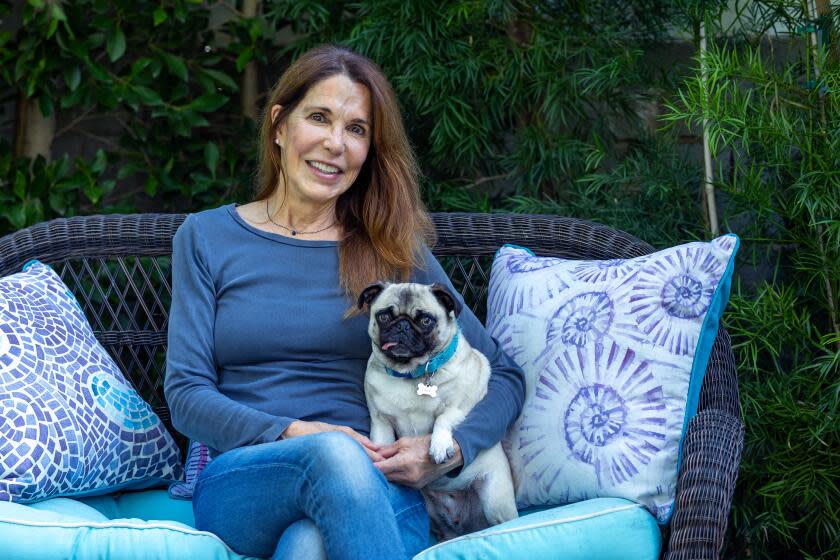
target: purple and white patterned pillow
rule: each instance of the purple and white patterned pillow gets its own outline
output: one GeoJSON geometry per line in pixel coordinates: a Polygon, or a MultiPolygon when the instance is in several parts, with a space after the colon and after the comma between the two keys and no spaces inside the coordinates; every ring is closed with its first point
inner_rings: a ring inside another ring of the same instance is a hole
{"type": "Polygon", "coordinates": [[[503,443],[511,463],[519,507],[565,504],[595,497],[621,497],[643,502],[662,524],[669,520],[674,499],[680,452],[685,427],[696,411],[700,389],[722,312],[727,302],[738,238],[730,234],[708,242],[689,243],[633,259],[583,261],[534,256],[528,249],[506,245],[497,252],[492,268],[488,298],[488,330],[526,373],[527,391],[524,410],[503,443]]]}
{"type": "Polygon", "coordinates": [[[66,286],[51,268],[37,261],[30,261],[22,272],[0,279],[0,445],[0,501],[29,503],[51,497],[103,494],[119,489],[140,489],[181,479],[183,471],[177,446],[149,405],[136,393],[95,337],[78,303],[66,286]]]}
{"type": "Polygon", "coordinates": [[[192,498],[196,482],[199,475],[208,464],[212,461],[208,447],[204,444],[194,440],[190,440],[185,467],[185,480],[182,482],[177,482],[170,485],[168,490],[170,497],[177,499],[183,499],[188,500],[192,498]]]}

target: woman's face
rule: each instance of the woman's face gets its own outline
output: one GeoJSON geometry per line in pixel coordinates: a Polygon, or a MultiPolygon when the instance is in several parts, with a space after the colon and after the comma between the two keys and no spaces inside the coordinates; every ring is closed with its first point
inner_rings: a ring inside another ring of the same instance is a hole
{"type": "MultiPolygon", "coordinates": [[[[277,130],[276,140],[281,150],[281,155],[286,181],[286,196],[292,201],[320,206],[332,203],[352,185],[359,173],[369,153],[371,130],[371,111],[370,94],[366,87],[353,81],[345,75],[335,75],[319,82],[310,88],[304,97],[277,130]]],[[[271,116],[273,121],[281,109],[281,105],[274,105],[271,116]]]]}

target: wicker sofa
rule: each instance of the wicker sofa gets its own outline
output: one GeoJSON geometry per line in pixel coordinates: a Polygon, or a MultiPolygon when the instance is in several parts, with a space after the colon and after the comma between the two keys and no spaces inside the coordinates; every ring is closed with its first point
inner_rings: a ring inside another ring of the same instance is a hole
{"type": "MultiPolygon", "coordinates": [[[[139,214],[74,217],[41,223],[0,238],[0,277],[19,271],[25,262],[35,258],[53,266],[79,300],[97,336],[135,386],[171,430],[168,411],[162,388],[168,309],[171,296],[169,263],[172,237],[186,216],[181,214],[139,214]]],[[[743,442],[736,372],[729,336],[722,328],[715,343],[702,389],[698,412],[688,425],[674,514],[661,556],[668,559],[697,559],[718,558],[722,549],[743,442]]],[[[438,236],[434,252],[477,315],[483,318],[490,264],[493,254],[505,242],[529,247],[539,255],[584,259],[630,258],[652,252],[653,247],[628,234],[604,226],[574,219],[553,216],[451,213],[433,214],[438,236]]],[[[172,430],[182,444],[184,439],[172,430]]]]}

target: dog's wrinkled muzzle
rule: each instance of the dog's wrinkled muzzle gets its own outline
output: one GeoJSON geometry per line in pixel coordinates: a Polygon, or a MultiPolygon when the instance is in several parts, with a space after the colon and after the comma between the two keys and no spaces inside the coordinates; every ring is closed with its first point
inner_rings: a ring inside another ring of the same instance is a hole
{"type": "Polygon", "coordinates": [[[388,357],[396,361],[402,362],[406,362],[415,357],[421,356],[426,353],[426,344],[422,337],[418,334],[412,324],[407,319],[403,318],[396,321],[384,329],[380,333],[380,348],[388,357]]]}

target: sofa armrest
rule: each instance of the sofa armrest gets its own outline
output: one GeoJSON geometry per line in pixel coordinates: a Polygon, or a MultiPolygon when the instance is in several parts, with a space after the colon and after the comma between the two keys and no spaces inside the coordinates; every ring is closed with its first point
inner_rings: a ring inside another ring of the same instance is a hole
{"type": "Polygon", "coordinates": [[[744,436],[744,428],[740,418],[737,375],[729,335],[721,327],[712,352],[703,385],[698,412],[689,423],[684,441],[675,504],[675,510],[671,522],[669,543],[665,556],[666,560],[682,560],[719,559],[723,547],[732,499],[739,468],[744,436]]]}
{"type": "Polygon", "coordinates": [[[690,421],[684,444],[676,499],[666,560],[683,560],[718,559],[722,549],[743,446],[743,426],[739,418],[718,410],[707,410],[699,413],[690,421]]]}

